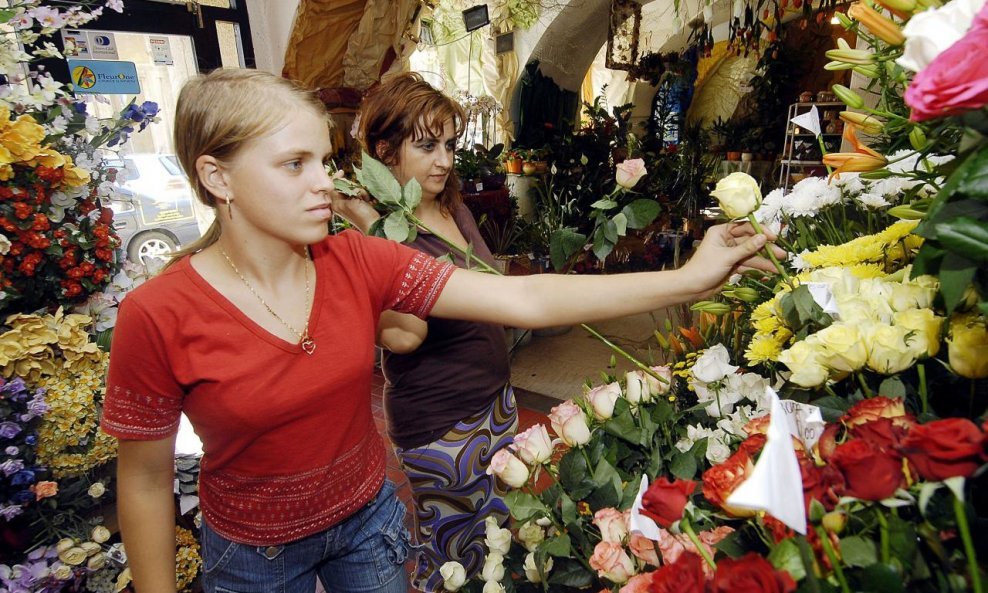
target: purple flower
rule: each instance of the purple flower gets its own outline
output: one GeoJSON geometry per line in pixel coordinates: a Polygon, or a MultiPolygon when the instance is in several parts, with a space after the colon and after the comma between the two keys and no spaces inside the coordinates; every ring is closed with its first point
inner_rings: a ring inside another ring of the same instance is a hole
{"type": "Polygon", "coordinates": [[[23,509],[17,505],[12,505],[10,506],[0,506],[0,517],[8,521],[12,520],[14,518],[23,513],[23,509]]]}
{"type": "Polygon", "coordinates": [[[27,489],[16,492],[10,499],[10,503],[11,502],[18,505],[25,505],[35,500],[36,498],[35,494],[31,491],[27,489]]]}
{"type": "Polygon", "coordinates": [[[36,444],[37,442],[37,435],[34,433],[32,433],[25,437],[24,441],[27,445],[32,446],[36,444]]]}
{"type": "Polygon", "coordinates": [[[5,449],[5,453],[10,456],[13,456],[18,455],[20,451],[18,447],[14,446],[9,446],[5,449]]]}
{"type": "Polygon", "coordinates": [[[45,402],[45,394],[42,390],[38,390],[33,397],[28,403],[27,407],[29,412],[30,413],[36,416],[40,416],[47,412],[51,407],[45,402]]]}
{"type": "Polygon", "coordinates": [[[12,439],[15,436],[20,433],[22,429],[20,425],[10,421],[6,421],[4,422],[0,422],[0,438],[12,439]]]}
{"type": "Polygon", "coordinates": [[[24,464],[22,460],[18,459],[9,459],[0,464],[0,472],[3,472],[5,476],[9,476],[24,469],[24,464]]]}
{"type": "Polygon", "coordinates": [[[5,384],[0,390],[6,393],[14,393],[19,392],[25,390],[25,385],[23,379],[17,377],[10,381],[5,384]]]}

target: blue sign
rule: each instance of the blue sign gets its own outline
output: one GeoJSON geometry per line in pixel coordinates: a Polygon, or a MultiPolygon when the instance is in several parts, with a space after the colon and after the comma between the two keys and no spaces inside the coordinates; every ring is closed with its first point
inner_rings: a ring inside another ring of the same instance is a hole
{"type": "Polygon", "coordinates": [[[83,60],[67,59],[73,89],[76,93],[87,94],[127,94],[136,95],[140,93],[140,84],[134,62],[97,60],[83,60]]]}

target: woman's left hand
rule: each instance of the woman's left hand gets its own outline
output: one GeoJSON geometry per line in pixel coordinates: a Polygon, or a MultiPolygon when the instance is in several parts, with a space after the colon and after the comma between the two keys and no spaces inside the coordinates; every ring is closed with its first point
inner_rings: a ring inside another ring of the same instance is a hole
{"type": "Polygon", "coordinates": [[[768,273],[778,273],[775,265],[767,258],[759,255],[759,251],[767,244],[780,261],[786,259],[787,255],[785,251],[770,242],[776,238],[773,234],[757,234],[750,223],[728,223],[714,226],[707,231],[703,240],[692,257],[683,267],[683,271],[688,273],[704,295],[719,289],[731,275],[752,269],[764,271],[768,273]]]}

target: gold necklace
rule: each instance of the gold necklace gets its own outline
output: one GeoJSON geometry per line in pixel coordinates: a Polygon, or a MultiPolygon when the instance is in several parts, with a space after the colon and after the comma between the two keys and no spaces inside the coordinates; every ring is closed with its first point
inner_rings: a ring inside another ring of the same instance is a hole
{"type": "Polygon", "coordinates": [[[308,248],[305,249],[305,266],[304,270],[305,278],[305,301],[307,304],[304,329],[300,332],[297,330],[278,315],[264,300],[255,290],[243,274],[239,270],[223,249],[219,247],[220,252],[228,264],[243,283],[273,317],[274,317],[291,332],[299,337],[299,344],[302,350],[308,355],[312,355],[317,346],[314,341],[309,335],[309,317],[311,313],[310,292],[310,284],[308,270],[309,259],[308,248]]]}

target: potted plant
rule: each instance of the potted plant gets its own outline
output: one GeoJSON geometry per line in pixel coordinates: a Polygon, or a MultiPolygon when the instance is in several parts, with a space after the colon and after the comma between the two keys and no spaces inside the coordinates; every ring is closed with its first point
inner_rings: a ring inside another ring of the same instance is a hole
{"type": "Polygon", "coordinates": [[[503,166],[505,173],[518,175],[522,174],[522,168],[523,158],[521,149],[511,149],[502,152],[503,166]]]}

